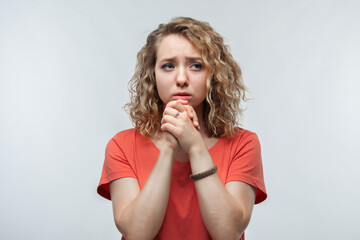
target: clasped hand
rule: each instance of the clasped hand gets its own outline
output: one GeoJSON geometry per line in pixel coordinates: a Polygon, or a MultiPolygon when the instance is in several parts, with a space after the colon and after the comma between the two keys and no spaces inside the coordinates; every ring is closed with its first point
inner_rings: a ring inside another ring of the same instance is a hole
{"type": "Polygon", "coordinates": [[[161,121],[161,130],[170,133],[165,138],[173,144],[170,145],[180,147],[185,153],[190,153],[193,147],[198,143],[202,143],[202,138],[200,132],[199,133],[200,128],[197,115],[192,106],[188,105],[188,102],[184,100],[170,101],[166,106],[163,113],[163,117],[161,121]],[[177,141],[177,144],[174,144],[174,141],[177,141]]]}

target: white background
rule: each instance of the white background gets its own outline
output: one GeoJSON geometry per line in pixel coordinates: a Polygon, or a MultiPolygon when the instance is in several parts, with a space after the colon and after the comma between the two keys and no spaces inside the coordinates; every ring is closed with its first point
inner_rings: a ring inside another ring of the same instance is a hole
{"type": "Polygon", "coordinates": [[[360,118],[360,1],[350,1],[141,1],[6,1],[0,0],[0,145],[0,239],[119,239],[120,235],[113,222],[111,203],[97,195],[96,188],[100,177],[106,143],[117,132],[132,126],[122,107],[128,100],[127,83],[134,71],[136,54],[145,42],[146,37],[159,23],[168,22],[173,16],[189,16],[208,22],[225,37],[242,69],[245,82],[251,91],[243,126],[257,133],[261,141],[268,200],[254,208],[252,220],[246,232],[246,239],[335,239],[360,239],[358,228],[360,211],[359,203],[360,118]]]}

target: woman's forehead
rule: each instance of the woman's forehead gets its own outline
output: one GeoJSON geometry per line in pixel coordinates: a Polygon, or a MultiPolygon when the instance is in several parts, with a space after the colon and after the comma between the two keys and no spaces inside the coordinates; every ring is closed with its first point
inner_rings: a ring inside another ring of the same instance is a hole
{"type": "Polygon", "coordinates": [[[173,34],[165,37],[160,41],[157,51],[157,56],[159,60],[164,59],[170,59],[175,58],[181,56],[191,59],[201,58],[201,53],[199,49],[189,40],[185,37],[178,35],[173,34]]]}

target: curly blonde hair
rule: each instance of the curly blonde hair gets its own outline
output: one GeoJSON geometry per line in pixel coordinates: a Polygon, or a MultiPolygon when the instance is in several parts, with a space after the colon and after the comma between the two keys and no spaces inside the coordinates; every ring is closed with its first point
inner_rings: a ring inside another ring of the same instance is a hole
{"type": "Polygon", "coordinates": [[[240,68],[230,53],[228,46],[224,44],[223,38],[206,22],[199,21],[188,17],[179,17],[172,19],[168,24],[160,24],[157,29],[150,33],[147,38],[147,42],[137,54],[137,62],[135,73],[129,82],[130,102],[126,104],[124,108],[128,112],[135,127],[143,136],[150,137],[156,135],[160,130],[162,114],[164,106],[158,94],[156,86],[155,75],[156,53],[161,40],[165,37],[171,34],[181,35],[189,40],[200,50],[204,63],[209,71],[207,82],[207,93],[203,108],[203,118],[207,132],[209,137],[230,137],[234,136],[238,122],[238,118],[242,116],[243,110],[240,105],[241,101],[246,101],[245,92],[247,90],[243,82],[240,68]]]}

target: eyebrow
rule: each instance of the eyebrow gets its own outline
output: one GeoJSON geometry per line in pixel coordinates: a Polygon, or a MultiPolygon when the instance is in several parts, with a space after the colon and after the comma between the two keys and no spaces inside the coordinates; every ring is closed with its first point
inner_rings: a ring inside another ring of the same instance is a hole
{"type": "MultiPolygon", "coordinates": [[[[186,57],[185,56],[186,60],[195,61],[202,61],[202,58],[200,57],[186,57]]],[[[164,58],[159,60],[159,62],[173,61],[177,58],[175,57],[167,57],[169,58],[164,58]]]]}

